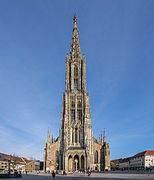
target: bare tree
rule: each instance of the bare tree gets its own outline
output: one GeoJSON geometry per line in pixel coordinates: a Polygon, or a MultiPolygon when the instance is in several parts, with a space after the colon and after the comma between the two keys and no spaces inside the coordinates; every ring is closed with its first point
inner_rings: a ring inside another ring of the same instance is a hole
{"type": "Polygon", "coordinates": [[[13,170],[13,174],[15,172],[15,168],[16,168],[19,163],[20,165],[21,159],[21,158],[14,154],[12,155],[10,155],[10,164],[13,170]]]}

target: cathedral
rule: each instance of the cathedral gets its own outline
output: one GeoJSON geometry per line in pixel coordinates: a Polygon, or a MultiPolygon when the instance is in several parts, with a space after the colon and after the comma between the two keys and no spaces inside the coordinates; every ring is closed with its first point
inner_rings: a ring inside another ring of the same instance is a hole
{"type": "Polygon", "coordinates": [[[82,56],[80,47],[78,31],[77,24],[77,18],[75,13],[74,18],[74,23],[70,54],[66,56],[66,68],[65,91],[62,97],[62,105],[61,122],[60,133],[56,140],[53,140],[53,135],[52,138],[49,129],[47,141],[44,145],[44,171],[60,170],[64,170],[67,172],[71,171],[86,170],[88,169],[93,170],[102,171],[106,171],[110,170],[110,156],[109,143],[106,142],[105,128],[103,134],[100,135],[98,140],[93,136],[93,132],[91,122],[90,104],[89,95],[86,91],[86,59],[84,55],[82,56]]]}

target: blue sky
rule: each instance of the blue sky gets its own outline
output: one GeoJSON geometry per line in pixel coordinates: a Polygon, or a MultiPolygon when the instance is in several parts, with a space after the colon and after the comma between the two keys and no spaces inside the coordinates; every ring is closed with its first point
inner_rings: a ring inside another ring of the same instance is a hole
{"type": "Polygon", "coordinates": [[[43,159],[43,145],[47,138],[48,126],[55,138],[59,135],[60,122],[62,105],[62,94],[65,89],[65,58],[67,53],[69,53],[72,35],[73,21],[74,12],[76,12],[78,20],[79,35],[82,54],[85,54],[87,62],[87,90],[90,95],[91,112],[93,131],[94,136],[98,139],[100,131],[106,128],[107,141],[110,143],[111,159],[129,156],[133,155],[138,152],[154,148],[154,40],[154,1],[146,0],[116,0],[92,0],[64,0],[12,0],[1,0],[0,3],[0,152],[11,154],[15,153],[20,156],[31,157],[38,159],[43,159]]]}

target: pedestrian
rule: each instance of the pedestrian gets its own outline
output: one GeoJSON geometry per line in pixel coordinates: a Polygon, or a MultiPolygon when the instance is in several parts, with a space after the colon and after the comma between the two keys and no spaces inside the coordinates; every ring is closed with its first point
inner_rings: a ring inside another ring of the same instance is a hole
{"type": "Polygon", "coordinates": [[[92,175],[91,174],[91,172],[89,168],[87,171],[88,176],[92,175]]]}
{"type": "Polygon", "coordinates": [[[55,177],[55,173],[56,172],[52,171],[52,176],[54,180],[55,177]]]}

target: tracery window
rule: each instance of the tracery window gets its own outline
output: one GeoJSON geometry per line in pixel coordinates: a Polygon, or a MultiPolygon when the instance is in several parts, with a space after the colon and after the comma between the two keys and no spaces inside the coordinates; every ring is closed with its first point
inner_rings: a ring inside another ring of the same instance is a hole
{"type": "Polygon", "coordinates": [[[74,89],[78,89],[78,66],[76,64],[74,67],[74,89]]]}
{"type": "Polygon", "coordinates": [[[78,101],[78,108],[82,108],[82,103],[80,99],[78,101]]]}
{"type": "Polygon", "coordinates": [[[75,143],[77,143],[77,128],[75,128],[75,143]]]}
{"type": "Polygon", "coordinates": [[[71,109],[71,120],[74,121],[75,119],[75,109],[71,109]]]}
{"type": "Polygon", "coordinates": [[[78,79],[74,79],[74,89],[78,89],[78,79]]]}
{"type": "Polygon", "coordinates": [[[71,104],[71,121],[74,121],[75,119],[75,96],[71,96],[70,102],[71,104]]]}
{"type": "Polygon", "coordinates": [[[71,101],[71,108],[75,108],[75,98],[72,98],[71,101]]]}
{"type": "Polygon", "coordinates": [[[81,122],[82,118],[82,98],[83,97],[79,96],[77,98],[77,116],[78,120],[80,120],[81,122]]]}
{"type": "Polygon", "coordinates": [[[82,109],[78,109],[77,112],[77,116],[79,121],[80,120],[81,122],[82,118],[82,109]]]}
{"type": "Polygon", "coordinates": [[[96,149],[95,156],[95,164],[98,163],[98,151],[96,149]]]}
{"type": "Polygon", "coordinates": [[[72,133],[72,143],[74,143],[74,133],[72,133]]]}
{"type": "Polygon", "coordinates": [[[78,66],[76,64],[74,67],[74,77],[78,77],[78,66]]]}

